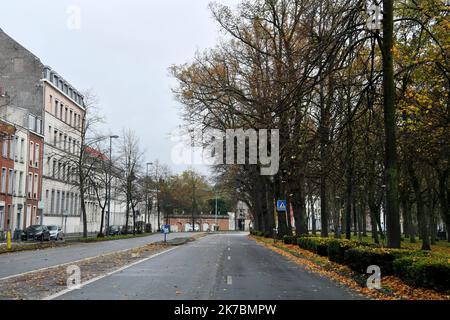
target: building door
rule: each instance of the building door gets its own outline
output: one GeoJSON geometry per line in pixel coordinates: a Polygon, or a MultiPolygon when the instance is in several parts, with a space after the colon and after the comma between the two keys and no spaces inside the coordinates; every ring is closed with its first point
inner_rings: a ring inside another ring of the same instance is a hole
{"type": "Polygon", "coordinates": [[[4,209],[5,209],[4,205],[0,205],[0,231],[3,231],[5,226],[4,223],[5,216],[4,215],[4,209]]]}
{"type": "Polygon", "coordinates": [[[31,225],[32,225],[31,209],[31,205],[28,205],[27,208],[26,217],[25,222],[26,220],[26,227],[27,227],[31,225]]]}
{"type": "Polygon", "coordinates": [[[16,228],[17,230],[21,230],[21,226],[22,210],[22,206],[20,203],[17,208],[17,217],[16,228]]]}

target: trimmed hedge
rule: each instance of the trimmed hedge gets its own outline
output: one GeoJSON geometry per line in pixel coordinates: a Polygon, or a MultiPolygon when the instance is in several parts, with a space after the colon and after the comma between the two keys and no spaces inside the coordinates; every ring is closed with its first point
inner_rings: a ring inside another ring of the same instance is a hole
{"type": "Polygon", "coordinates": [[[285,235],[283,238],[283,242],[286,244],[297,244],[297,237],[293,236],[291,236],[285,235]]]}
{"type": "Polygon", "coordinates": [[[297,239],[297,243],[299,247],[306,250],[311,251],[321,256],[327,256],[328,254],[328,248],[329,242],[334,239],[329,238],[311,237],[301,237],[297,239]]]}
{"type": "Polygon", "coordinates": [[[416,253],[416,251],[410,250],[389,249],[383,248],[378,248],[359,247],[346,250],[344,254],[344,263],[349,266],[353,270],[362,273],[366,273],[368,266],[375,265],[379,266],[383,275],[390,275],[394,274],[393,265],[394,260],[400,258],[404,256],[412,255],[416,253]]]}
{"type": "Polygon", "coordinates": [[[400,278],[409,284],[414,286],[428,288],[445,292],[450,292],[450,265],[448,257],[436,256],[431,255],[427,257],[421,256],[409,256],[398,259],[393,262],[393,269],[395,274],[400,278]]]}
{"type": "Polygon", "coordinates": [[[332,261],[340,263],[343,263],[344,261],[345,256],[345,252],[350,249],[355,248],[362,245],[362,243],[357,241],[344,239],[332,239],[328,244],[328,258],[332,261]]]}

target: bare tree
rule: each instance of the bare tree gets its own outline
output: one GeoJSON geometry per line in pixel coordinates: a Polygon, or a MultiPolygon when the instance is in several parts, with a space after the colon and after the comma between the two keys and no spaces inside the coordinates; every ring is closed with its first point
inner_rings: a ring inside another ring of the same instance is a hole
{"type": "Polygon", "coordinates": [[[138,183],[142,168],[141,165],[143,154],[139,146],[139,140],[134,131],[127,129],[129,130],[123,130],[118,161],[118,166],[122,173],[121,189],[126,197],[126,228],[125,232],[128,233],[128,229],[130,210],[132,211],[133,225],[133,235],[136,231],[136,208],[139,202],[141,202],[144,198],[142,194],[142,190],[138,183]]]}

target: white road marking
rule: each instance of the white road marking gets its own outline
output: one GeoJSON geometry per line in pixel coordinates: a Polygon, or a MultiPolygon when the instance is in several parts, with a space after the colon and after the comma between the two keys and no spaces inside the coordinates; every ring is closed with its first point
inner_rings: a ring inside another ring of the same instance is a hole
{"type": "Polygon", "coordinates": [[[177,246],[172,248],[158,253],[146,258],[140,260],[128,265],[94,278],[87,281],[83,283],[78,287],[77,288],[65,289],[55,294],[46,297],[41,300],[51,300],[55,299],[72,291],[81,289],[82,288],[87,285],[114,274],[122,271],[131,267],[149,260],[153,258],[181,247],[183,246],[177,246]]]}
{"type": "Polygon", "coordinates": [[[228,276],[227,279],[227,283],[228,285],[232,285],[232,276],[228,276]]]}
{"type": "Polygon", "coordinates": [[[228,256],[228,260],[231,260],[231,256],[228,256]]]}
{"type": "MultiPolygon", "coordinates": [[[[0,281],[6,280],[26,275],[37,272],[40,272],[57,268],[65,266],[71,265],[90,260],[114,254],[138,249],[146,246],[147,245],[156,243],[158,242],[152,242],[150,243],[144,244],[140,246],[134,247],[129,248],[102,254],[81,259],[68,262],[52,266],[42,268],[29,271],[0,278],[0,281]]],[[[123,239],[126,240],[128,239],[123,239]]]]}

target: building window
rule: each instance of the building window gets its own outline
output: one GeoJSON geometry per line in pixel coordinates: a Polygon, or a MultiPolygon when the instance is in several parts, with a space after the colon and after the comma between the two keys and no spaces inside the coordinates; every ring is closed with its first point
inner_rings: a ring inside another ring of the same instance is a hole
{"type": "Polygon", "coordinates": [[[40,156],[40,148],[39,144],[35,144],[35,167],[38,168],[39,168],[40,156]]]}
{"type": "Polygon", "coordinates": [[[57,119],[58,116],[58,107],[59,103],[58,100],[55,100],[54,114],[57,119]]]}
{"type": "Polygon", "coordinates": [[[60,212],[60,191],[57,191],[56,198],[56,214],[59,214],[60,212]]]}
{"type": "Polygon", "coordinates": [[[19,181],[18,192],[19,196],[22,196],[23,194],[23,182],[24,176],[22,175],[24,175],[22,171],[20,171],[19,174],[19,181]]]}
{"type": "Polygon", "coordinates": [[[15,136],[14,147],[14,160],[17,162],[19,159],[19,137],[17,136],[15,136]]]}
{"type": "Polygon", "coordinates": [[[42,121],[40,118],[36,118],[36,132],[40,134],[44,133],[43,132],[42,121]]]}
{"type": "Polygon", "coordinates": [[[20,162],[23,163],[24,163],[24,153],[25,143],[25,139],[22,138],[21,140],[20,151],[20,162]]]}
{"type": "Polygon", "coordinates": [[[4,137],[2,143],[2,154],[4,158],[7,158],[8,154],[8,141],[7,143],[8,138],[6,137],[4,137]]]}
{"type": "Polygon", "coordinates": [[[30,200],[32,197],[32,189],[33,177],[32,173],[29,173],[28,178],[27,192],[27,196],[30,200]]]}
{"type": "Polygon", "coordinates": [[[57,145],[57,139],[58,133],[56,129],[54,132],[54,139],[53,143],[56,148],[57,145]]]}
{"type": "Polygon", "coordinates": [[[63,117],[63,109],[64,107],[62,103],[60,105],[60,113],[59,117],[62,121],[63,117]]]}
{"type": "Polygon", "coordinates": [[[65,214],[65,193],[66,192],[62,191],[61,198],[61,213],[64,214],[65,214]]]}
{"type": "Polygon", "coordinates": [[[29,155],[30,159],[29,157],[29,165],[32,166],[33,166],[34,158],[33,160],[34,150],[34,143],[32,142],[30,142],[29,155]]]}
{"type": "Polygon", "coordinates": [[[6,180],[7,176],[6,178],[7,173],[6,168],[2,168],[1,185],[1,191],[2,193],[6,193],[6,180]]]}
{"type": "Polygon", "coordinates": [[[13,169],[9,169],[8,182],[8,191],[7,189],[8,194],[12,194],[13,180],[13,169]]]}
{"type": "Polygon", "coordinates": [[[55,206],[54,208],[55,202],[55,190],[53,190],[51,191],[50,208],[50,213],[53,214],[55,213],[55,206]]]}
{"type": "Polygon", "coordinates": [[[28,117],[28,129],[33,130],[31,131],[36,131],[36,118],[32,115],[30,114],[28,117]]]}
{"type": "Polygon", "coordinates": [[[12,194],[15,195],[16,195],[17,189],[17,184],[16,180],[18,176],[17,174],[17,170],[14,170],[12,173],[12,194]]]}
{"type": "Polygon", "coordinates": [[[52,176],[54,178],[56,178],[56,177],[57,161],[55,160],[53,160],[52,176]]]}
{"type": "Polygon", "coordinates": [[[13,136],[11,136],[9,142],[9,156],[11,160],[14,160],[15,152],[15,137],[13,136]]]}
{"type": "Polygon", "coordinates": [[[34,189],[33,187],[34,192],[33,193],[34,197],[32,198],[37,199],[38,199],[38,195],[39,181],[38,174],[35,174],[34,177],[34,189]]]}

